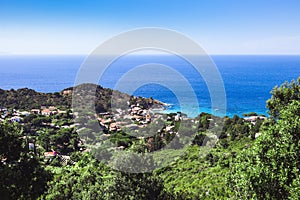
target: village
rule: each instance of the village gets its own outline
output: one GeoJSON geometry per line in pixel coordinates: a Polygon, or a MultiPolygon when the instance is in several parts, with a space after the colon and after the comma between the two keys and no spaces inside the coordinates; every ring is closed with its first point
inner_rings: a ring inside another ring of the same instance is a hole
{"type": "MultiPolygon", "coordinates": [[[[61,163],[65,165],[73,163],[70,157],[70,153],[77,151],[82,152],[91,151],[87,146],[90,135],[99,135],[99,133],[88,133],[86,138],[80,134],[81,130],[90,130],[87,123],[79,124],[74,118],[73,109],[64,109],[53,106],[42,106],[39,108],[35,108],[28,110],[21,110],[5,108],[0,108],[0,123],[6,121],[17,124],[23,127],[23,134],[28,144],[28,150],[39,156],[47,165],[57,158],[61,163]]],[[[161,102],[151,99],[146,100],[142,98],[132,97],[127,103],[127,109],[116,108],[114,111],[97,113],[95,119],[98,125],[103,131],[102,135],[108,138],[117,134],[126,132],[134,135],[139,139],[146,140],[147,146],[152,146],[153,138],[141,133],[148,127],[152,127],[156,126],[159,128],[152,129],[151,136],[158,134],[162,138],[168,135],[179,136],[176,127],[176,123],[189,120],[192,126],[196,126],[199,121],[188,117],[180,112],[167,114],[162,114],[167,105],[161,102]]],[[[248,116],[243,118],[244,121],[255,125],[257,120],[266,120],[265,116],[248,116]]],[[[113,150],[125,149],[124,144],[120,144],[113,148],[113,150]]],[[[255,137],[259,136],[258,132],[255,137]]],[[[210,122],[212,119],[208,119],[210,122]]]]}
{"type": "MultiPolygon", "coordinates": [[[[55,106],[42,106],[39,108],[35,108],[28,110],[21,110],[5,108],[0,108],[0,122],[9,121],[7,122],[16,123],[24,128],[23,134],[25,139],[28,140],[28,150],[33,152],[44,158],[45,163],[51,163],[54,158],[58,158],[64,165],[72,163],[70,160],[69,151],[63,150],[69,146],[70,146],[70,141],[56,142],[50,141],[54,136],[60,134],[60,132],[76,132],[79,125],[79,123],[74,123],[74,117],[72,109],[60,109],[55,106]],[[42,137],[39,134],[46,131],[51,132],[48,136],[49,143],[42,147],[42,142],[37,142],[38,139],[42,137]]],[[[107,137],[123,130],[129,130],[134,131],[138,134],[139,130],[146,127],[152,123],[158,123],[159,120],[167,122],[175,121],[179,121],[183,119],[179,111],[177,114],[168,116],[160,112],[164,110],[163,104],[160,102],[155,104],[155,110],[136,101],[127,101],[128,109],[116,109],[114,113],[106,112],[100,113],[95,116],[101,128],[106,134],[107,137]]],[[[84,138],[78,138],[72,150],[78,150],[82,152],[89,151],[84,144],[86,142],[84,138]]],[[[163,131],[173,133],[174,123],[167,123],[164,127],[163,131]]],[[[138,137],[139,139],[143,139],[145,137],[138,137]]],[[[120,146],[118,149],[125,147],[120,146]]],[[[157,132],[161,132],[160,128],[157,132]]]]}

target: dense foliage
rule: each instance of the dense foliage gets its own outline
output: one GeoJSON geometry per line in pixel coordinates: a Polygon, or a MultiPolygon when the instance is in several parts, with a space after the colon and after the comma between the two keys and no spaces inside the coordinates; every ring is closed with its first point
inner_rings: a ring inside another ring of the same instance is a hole
{"type": "Polygon", "coordinates": [[[300,138],[300,101],[293,101],[280,111],[279,121],[263,126],[262,135],[257,139],[252,147],[240,153],[232,169],[232,183],[238,198],[246,199],[250,198],[265,199],[297,199],[300,195],[300,176],[299,172],[300,168],[300,148],[299,144],[300,138]]]}
{"type": "Polygon", "coordinates": [[[21,139],[21,130],[16,126],[18,125],[3,123],[0,127],[0,157],[2,160],[0,163],[0,187],[1,199],[35,199],[45,191],[47,181],[51,179],[51,174],[45,171],[44,167],[39,163],[38,158],[33,155],[28,153],[28,150],[26,144],[26,140],[21,139]]]}
{"type": "Polygon", "coordinates": [[[281,110],[286,106],[292,102],[294,100],[299,101],[300,99],[300,76],[296,81],[292,80],[291,83],[287,82],[278,87],[279,86],[274,87],[274,88],[271,92],[272,96],[270,97],[272,98],[267,101],[267,106],[269,110],[269,114],[274,117],[277,118],[279,115],[281,110]]]}
{"type": "Polygon", "coordinates": [[[15,90],[14,89],[8,90],[1,90],[0,88],[0,103],[1,107],[20,109],[25,109],[29,110],[35,108],[39,108],[42,106],[47,106],[51,105],[55,106],[70,107],[71,105],[71,96],[56,92],[57,93],[45,93],[37,92],[31,89],[25,88],[21,89],[15,90]]]}

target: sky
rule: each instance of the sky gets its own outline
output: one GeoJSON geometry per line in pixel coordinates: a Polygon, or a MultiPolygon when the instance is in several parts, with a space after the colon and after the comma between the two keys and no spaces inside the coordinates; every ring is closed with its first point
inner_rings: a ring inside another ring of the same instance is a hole
{"type": "Polygon", "coordinates": [[[156,27],[174,30],[188,36],[202,46],[208,54],[300,54],[300,0],[294,0],[174,0],[25,0],[0,0],[0,54],[89,54],[99,45],[108,39],[122,32],[144,27],[156,27]]]}

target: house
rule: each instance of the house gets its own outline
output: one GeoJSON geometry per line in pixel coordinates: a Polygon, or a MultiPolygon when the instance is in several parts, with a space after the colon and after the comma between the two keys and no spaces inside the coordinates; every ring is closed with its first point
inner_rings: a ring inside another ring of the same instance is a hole
{"type": "Polygon", "coordinates": [[[108,124],[112,122],[112,119],[111,118],[107,119],[103,119],[99,118],[101,119],[101,123],[104,124],[108,124]]]}
{"type": "Polygon", "coordinates": [[[63,93],[63,95],[68,95],[72,94],[72,90],[64,90],[63,93]]]}
{"type": "Polygon", "coordinates": [[[23,111],[18,113],[22,116],[26,116],[30,115],[30,112],[26,111],[23,111]]]}
{"type": "Polygon", "coordinates": [[[174,118],[175,121],[180,121],[182,119],[181,116],[181,112],[177,112],[177,114],[174,118]]]}
{"type": "Polygon", "coordinates": [[[111,123],[109,127],[109,131],[116,131],[117,130],[117,126],[116,123],[111,123]]]}
{"type": "Polygon", "coordinates": [[[175,122],[176,121],[180,121],[181,117],[177,115],[174,117],[175,122]]]}
{"type": "Polygon", "coordinates": [[[132,114],[140,114],[142,111],[143,110],[139,107],[133,107],[132,110],[132,114]]]}
{"type": "Polygon", "coordinates": [[[40,114],[40,109],[31,109],[31,113],[34,114],[40,114]]]}
{"type": "Polygon", "coordinates": [[[44,155],[45,158],[52,158],[58,155],[56,151],[51,151],[53,152],[45,152],[44,155]]]}
{"type": "Polygon", "coordinates": [[[17,110],[13,112],[12,115],[15,116],[20,116],[19,110],[18,112],[17,110]]]}
{"type": "Polygon", "coordinates": [[[51,111],[56,111],[58,109],[54,106],[50,106],[48,109],[51,111]]]}
{"type": "Polygon", "coordinates": [[[245,117],[244,120],[248,122],[256,122],[257,116],[252,116],[248,117],[245,117]]]}
{"type": "Polygon", "coordinates": [[[64,110],[63,110],[58,110],[57,113],[60,114],[64,114],[68,112],[64,110]]]}
{"type": "Polygon", "coordinates": [[[262,116],[248,116],[250,117],[245,117],[244,120],[248,122],[255,123],[256,123],[256,122],[258,119],[263,120],[268,119],[266,117],[262,116]]]}
{"type": "Polygon", "coordinates": [[[0,112],[3,112],[8,111],[7,108],[0,108],[0,112]]]}
{"type": "Polygon", "coordinates": [[[28,142],[28,147],[30,151],[34,151],[35,149],[35,144],[31,142],[29,144],[28,142]]]}
{"type": "Polygon", "coordinates": [[[45,152],[44,155],[44,161],[46,161],[46,163],[51,163],[53,159],[57,156],[58,156],[58,153],[55,151],[51,151],[53,152],[45,152]]]}
{"type": "Polygon", "coordinates": [[[49,115],[47,116],[51,115],[52,112],[48,109],[43,109],[41,113],[43,115],[49,115]]]}
{"type": "Polygon", "coordinates": [[[146,122],[149,123],[151,122],[151,115],[147,114],[146,117],[146,122]]]}
{"type": "Polygon", "coordinates": [[[172,130],[175,126],[167,126],[165,129],[167,132],[172,130]]]}
{"type": "Polygon", "coordinates": [[[109,131],[115,132],[113,131],[119,131],[120,129],[120,127],[116,124],[118,123],[111,123],[109,127],[109,131]]]}
{"type": "Polygon", "coordinates": [[[15,117],[11,117],[10,120],[12,122],[16,122],[20,123],[22,120],[22,118],[18,116],[13,116],[15,117]]]}

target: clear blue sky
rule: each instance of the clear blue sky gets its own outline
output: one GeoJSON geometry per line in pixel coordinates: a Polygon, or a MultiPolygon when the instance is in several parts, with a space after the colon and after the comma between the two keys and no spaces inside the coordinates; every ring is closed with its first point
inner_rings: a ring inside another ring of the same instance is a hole
{"type": "Polygon", "coordinates": [[[95,48],[105,40],[121,32],[140,27],[159,27],[171,29],[181,32],[192,38],[205,48],[209,54],[300,54],[300,0],[185,0],[57,0],[0,0],[0,54],[87,54],[95,48]]]}

